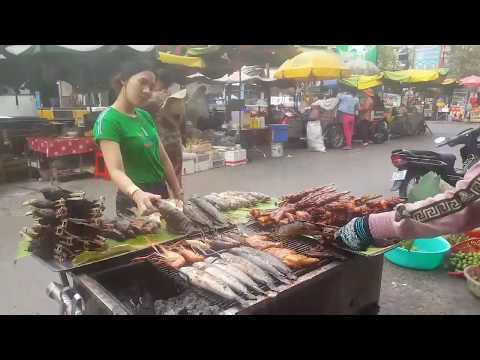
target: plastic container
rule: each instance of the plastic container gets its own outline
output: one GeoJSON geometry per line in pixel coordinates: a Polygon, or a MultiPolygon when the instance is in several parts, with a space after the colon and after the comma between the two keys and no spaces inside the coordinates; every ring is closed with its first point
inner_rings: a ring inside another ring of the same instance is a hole
{"type": "Polygon", "coordinates": [[[409,250],[399,247],[385,253],[385,258],[389,261],[399,266],[419,270],[433,270],[443,265],[445,258],[451,247],[450,243],[443,237],[436,237],[429,239],[416,239],[413,245],[415,250],[409,250]]]}
{"type": "Polygon", "coordinates": [[[271,125],[272,131],[272,142],[276,143],[281,142],[287,142],[288,140],[288,125],[280,124],[273,124],[271,125]]]}
{"type": "Polygon", "coordinates": [[[452,247],[452,253],[462,252],[465,253],[480,252],[480,238],[474,238],[472,239],[466,240],[457,244],[452,247]]]}
{"type": "Polygon", "coordinates": [[[272,143],[271,146],[271,155],[274,159],[275,158],[283,157],[284,153],[283,148],[283,143],[272,143]]]}
{"type": "Polygon", "coordinates": [[[480,278],[480,266],[478,265],[471,265],[473,266],[468,266],[464,271],[465,276],[467,280],[467,286],[468,288],[475,296],[480,298],[480,282],[474,279],[474,277],[480,278]]]}

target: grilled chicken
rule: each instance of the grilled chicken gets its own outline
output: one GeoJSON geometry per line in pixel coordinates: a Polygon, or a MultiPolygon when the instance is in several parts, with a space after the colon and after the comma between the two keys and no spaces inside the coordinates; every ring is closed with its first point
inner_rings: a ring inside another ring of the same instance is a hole
{"type": "Polygon", "coordinates": [[[276,242],[268,241],[269,237],[266,235],[254,235],[245,238],[245,242],[252,247],[261,250],[263,250],[280,245],[280,243],[276,242]]]}

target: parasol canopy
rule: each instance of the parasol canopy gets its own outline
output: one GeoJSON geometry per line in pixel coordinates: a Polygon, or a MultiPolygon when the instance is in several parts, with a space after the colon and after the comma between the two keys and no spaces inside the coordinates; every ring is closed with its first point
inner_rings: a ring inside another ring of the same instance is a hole
{"type": "Polygon", "coordinates": [[[358,58],[356,59],[344,59],[344,65],[351,70],[353,76],[354,75],[376,75],[380,73],[379,69],[373,62],[366,60],[358,58]]]}
{"type": "Polygon", "coordinates": [[[206,66],[204,61],[202,58],[198,57],[183,56],[171,54],[163,52],[159,52],[158,60],[162,62],[167,64],[180,65],[193,68],[205,68],[206,66]]]}
{"type": "Polygon", "coordinates": [[[304,52],[288,60],[281,65],[274,75],[275,79],[290,79],[305,80],[309,79],[324,80],[336,79],[348,76],[352,73],[343,63],[340,57],[332,51],[322,51],[318,51],[304,52]]]}
{"type": "Polygon", "coordinates": [[[425,82],[434,81],[438,80],[441,76],[447,75],[448,71],[447,69],[430,70],[416,69],[408,69],[410,70],[394,71],[384,71],[384,77],[385,79],[402,83],[420,83],[425,82]]]}
{"type": "Polygon", "coordinates": [[[478,76],[472,75],[459,80],[460,84],[467,88],[479,88],[480,86],[480,77],[478,76]]]}
{"type": "Polygon", "coordinates": [[[355,75],[349,78],[342,80],[342,83],[355,88],[359,90],[363,90],[383,85],[383,73],[378,74],[369,76],[365,75],[355,75]]]}

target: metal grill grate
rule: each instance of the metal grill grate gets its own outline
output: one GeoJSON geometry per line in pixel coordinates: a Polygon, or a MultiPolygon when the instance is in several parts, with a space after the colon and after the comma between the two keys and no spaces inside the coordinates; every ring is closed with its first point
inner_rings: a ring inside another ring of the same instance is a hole
{"type": "MultiPolygon", "coordinates": [[[[190,288],[201,297],[208,299],[212,306],[217,306],[225,310],[238,305],[235,301],[226,300],[216,295],[189,285],[188,279],[181,273],[177,270],[162,266],[158,266],[158,269],[163,272],[184,289],[190,288]]],[[[315,240],[308,238],[302,237],[280,241],[283,247],[290,249],[304,255],[318,244],[315,240]]],[[[300,276],[326,265],[332,261],[328,259],[324,259],[317,264],[311,267],[294,271],[295,275],[300,276]]],[[[245,226],[249,233],[250,232],[256,233],[265,231],[266,230],[254,222],[245,226]]],[[[269,289],[266,285],[258,284],[263,291],[269,291],[269,289]]],[[[277,287],[283,284],[279,281],[273,278],[275,287],[277,287]]],[[[218,252],[220,253],[227,250],[223,250],[218,252]]]]}

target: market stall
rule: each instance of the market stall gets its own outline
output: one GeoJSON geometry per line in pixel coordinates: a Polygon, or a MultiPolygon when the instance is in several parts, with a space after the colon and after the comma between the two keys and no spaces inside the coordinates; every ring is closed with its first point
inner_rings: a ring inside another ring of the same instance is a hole
{"type": "Polygon", "coordinates": [[[91,154],[97,150],[97,147],[93,138],[91,137],[81,137],[72,136],[68,137],[28,137],[27,140],[30,150],[33,152],[33,156],[29,159],[29,163],[37,162],[38,164],[47,162],[49,168],[52,173],[52,177],[54,181],[57,181],[67,174],[70,175],[74,174],[79,175],[85,174],[84,163],[84,156],[87,154],[91,154]],[[72,156],[78,158],[78,168],[61,171],[57,168],[57,164],[55,160],[66,156],[72,156]]]}
{"type": "Polygon", "coordinates": [[[28,213],[34,217],[36,224],[23,230],[22,255],[31,255],[60,275],[61,283],[50,283],[48,290],[49,297],[60,302],[62,313],[71,314],[310,314],[326,313],[347,314],[378,312],[383,256],[376,256],[387,250],[371,248],[363,253],[350,252],[335,242],[334,233],[338,227],[357,215],[349,211],[352,203],[363,214],[387,211],[399,203],[397,199],[381,199],[377,196],[353,197],[328,185],[285,196],[280,201],[256,192],[227,192],[193,197],[179,208],[174,202],[162,200],[157,204],[158,212],[149,216],[118,219],[104,219],[104,199],[88,200],[84,194],[59,188],[42,189],[43,199],[33,199],[25,204],[33,209],[28,213]]]}

